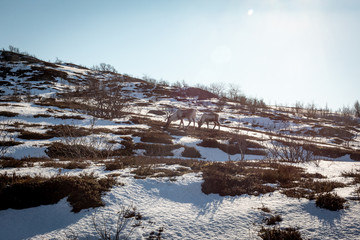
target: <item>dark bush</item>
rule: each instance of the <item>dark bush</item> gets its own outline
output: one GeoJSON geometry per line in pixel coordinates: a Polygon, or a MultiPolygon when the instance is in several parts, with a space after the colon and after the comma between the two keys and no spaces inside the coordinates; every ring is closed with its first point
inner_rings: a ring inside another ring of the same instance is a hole
{"type": "Polygon", "coordinates": [[[206,194],[212,193],[216,193],[222,196],[228,195],[232,196],[245,194],[254,195],[265,194],[265,193],[274,191],[274,188],[269,186],[263,185],[260,174],[256,175],[249,174],[245,175],[246,173],[244,169],[231,162],[223,163],[214,163],[211,165],[204,168],[203,173],[204,182],[202,184],[202,191],[206,194]]]}
{"type": "Polygon", "coordinates": [[[201,155],[197,149],[193,147],[186,147],[185,145],[185,148],[183,152],[182,151],[182,155],[183,157],[194,158],[201,158],[201,155]]]}
{"type": "Polygon", "coordinates": [[[172,144],[172,137],[166,133],[160,132],[148,132],[142,135],[140,140],[143,142],[159,143],[166,144],[172,144]]]}
{"type": "Polygon", "coordinates": [[[119,169],[123,169],[124,167],[124,163],[122,161],[118,160],[114,160],[114,161],[105,162],[105,170],[110,171],[118,170],[119,169]]]}
{"type": "Polygon", "coordinates": [[[77,127],[72,125],[64,125],[60,124],[62,125],[57,125],[51,126],[51,130],[47,131],[47,135],[48,134],[54,137],[80,137],[87,136],[91,134],[89,130],[84,128],[77,127]]]}
{"type": "Polygon", "coordinates": [[[215,139],[203,139],[202,142],[197,144],[199,146],[213,148],[219,148],[220,146],[219,142],[215,139]]]}
{"type": "Polygon", "coordinates": [[[336,194],[330,193],[324,193],[326,194],[321,194],[316,198],[316,202],[315,202],[317,207],[324,208],[333,211],[344,209],[344,204],[346,201],[345,199],[341,197],[336,194]]]}
{"type": "Polygon", "coordinates": [[[182,147],[179,145],[172,145],[168,144],[164,145],[160,144],[153,144],[139,143],[135,145],[137,149],[142,149],[146,150],[145,155],[148,156],[172,156],[174,155],[172,152],[173,150],[182,147]]]}
{"type": "Polygon", "coordinates": [[[20,160],[12,159],[2,159],[4,160],[0,160],[0,168],[16,168],[23,167],[25,164],[25,162],[20,160]]]}
{"type": "Polygon", "coordinates": [[[69,159],[80,158],[98,158],[102,156],[102,152],[98,150],[91,146],[79,145],[74,144],[74,145],[65,144],[60,142],[54,142],[46,149],[45,153],[51,158],[69,159]]]}
{"type": "Polygon", "coordinates": [[[311,179],[304,181],[302,184],[304,188],[311,189],[313,192],[318,193],[329,192],[335,189],[336,188],[341,188],[346,186],[346,184],[340,182],[332,181],[314,181],[311,179]]]}
{"type": "Polygon", "coordinates": [[[7,111],[0,111],[0,116],[7,117],[14,117],[18,115],[18,113],[11,112],[7,111]]]}
{"type": "Polygon", "coordinates": [[[40,133],[27,131],[23,131],[19,134],[18,138],[23,139],[32,140],[30,139],[36,140],[49,139],[53,137],[53,136],[46,133],[40,133]]]}
{"type": "Polygon", "coordinates": [[[301,234],[300,233],[297,228],[292,228],[292,227],[281,229],[279,227],[267,228],[262,227],[260,231],[259,232],[259,236],[264,240],[302,240],[301,234]]]}
{"type": "Polygon", "coordinates": [[[67,169],[86,169],[90,164],[86,162],[76,161],[71,161],[67,163],[60,162],[56,161],[47,161],[42,164],[42,167],[60,168],[67,169]]]}
{"type": "Polygon", "coordinates": [[[117,182],[112,178],[98,179],[92,175],[87,175],[76,177],[72,176],[58,176],[50,178],[23,176],[21,177],[14,175],[10,177],[5,175],[0,175],[0,210],[9,209],[7,208],[21,209],[56,203],[64,197],[68,197],[67,201],[71,204],[73,212],[78,212],[84,209],[98,207],[104,205],[101,199],[103,192],[107,191],[117,182]]]}
{"type": "Polygon", "coordinates": [[[49,114],[48,114],[37,114],[32,116],[35,118],[49,118],[53,116],[49,114]]]}

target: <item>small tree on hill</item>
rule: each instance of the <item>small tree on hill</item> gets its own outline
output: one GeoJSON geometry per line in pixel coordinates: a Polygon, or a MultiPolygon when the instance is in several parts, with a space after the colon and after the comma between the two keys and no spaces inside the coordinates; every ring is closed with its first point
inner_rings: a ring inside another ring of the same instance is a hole
{"type": "Polygon", "coordinates": [[[354,105],[355,115],[356,117],[360,117],[360,106],[359,101],[356,101],[354,105]]]}

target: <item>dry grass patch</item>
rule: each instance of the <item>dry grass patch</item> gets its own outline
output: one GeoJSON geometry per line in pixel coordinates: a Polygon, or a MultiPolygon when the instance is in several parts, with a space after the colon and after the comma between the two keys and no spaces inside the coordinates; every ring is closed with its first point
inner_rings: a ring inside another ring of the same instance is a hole
{"type": "Polygon", "coordinates": [[[60,175],[49,178],[46,178],[38,176],[34,177],[26,176],[18,176],[14,175],[10,176],[4,174],[0,176],[0,209],[2,210],[10,208],[21,209],[43,205],[54,204],[65,197],[68,197],[67,201],[71,204],[73,212],[78,212],[83,209],[99,207],[104,205],[101,199],[102,194],[110,189],[117,182],[112,178],[97,179],[94,175],[68,176],[64,176],[60,175]]]}
{"type": "Polygon", "coordinates": [[[140,134],[141,139],[139,139],[143,142],[157,143],[166,144],[172,144],[172,140],[173,138],[168,134],[164,132],[160,132],[148,131],[145,133],[140,134]]]}
{"type": "Polygon", "coordinates": [[[324,208],[329,210],[334,211],[340,210],[345,208],[346,199],[345,199],[341,197],[336,194],[332,193],[324,193],[326,194],[321,194],[316,198],[316,202],[315,202],[317,207],[324,208]]]}
{"type": "Polygon", "coordinates": [[[304,239],[302,238],[300,233],[297,228],[290,227],[288,228],[281,228],[279,227],[265,228],[263,226],[259,232],[259,237],[264,240],[300,240],[304,239]]]}
{"type": "Polygon", "coordinates": [[[192,171],[187,168],[179,168],[175,170],[168,169],[164,168],[160,168],[154,165],[143,165],[145,166],[140,166],[136,169],[131,172],[131,173],[135,174],[134,178],[139,179],[143,179],[147,177],[159,178],[160,177],[167,177],[171,178],[179,176],[181,176],[192,171]]]}
{"type": "Polygon", "coordinates": [[[136,149],[143,149],[146,151],[145,154],[147,156],[172,156],[174,155],[172,151],[181,147],[183,146],[179,145],[161,144],[151,144],[141,143],[137,143],[135,146],[136,149]]]}
{"type": "Polygon", "coordinates": [[[104,155],[102,155],[102,151],[98,150],[91,146],[87,146],[78,144],[66,144],[59,142],[53,142],[45,151],[46,154],[51,158],[67,159],[84,158],[88,158],[93,159],[100,158],[104,155]]]}
{"type": "Polygon", "coordinates": [[[331,191],[336,188],[345,187],[343,183],[331,181],[315,181],[314,178],[325,178],[320,174],[311,174],[305,173],[304,169],[299,167],[279,163],[269,162],[257,162],[242,161],[238,162],[213,163],[203,168],[203,174],[204,182],[202,185],[202,191],[207,194],[210,193],[217,193],[221,195],[239,195],[243,194],[256,195],[274,191],[277,189],[282,189],[282,193],[289,197],[314,199],[316,193],[322,193],[331,191]],[[276,184],[274,188],[266,183],[276,184]]]}
{"type": "Polygon", "coordinates": [[[172,165],[177,164],[182,166],[191,168],[192,171],[199,171],[203,168],[201,167],[206,164],[206,162],[193,159],[189,159],[183,160],[185,159],[169,158],[161,157],[139,156],[130,156],[128,157],[119,157],[112,161],[109,161],[105,162],[106,171],[107,170],[115,170],[124,168],[129,167],[138,167],[152,165],[160,165],[158,164],[172,165]]]}
{"type": "Polygon", "coordinates": [[[194,147],[189,147],[185,146],[184,148],[185,148],[183,152],[182,151],[182,155],[183,157],[194,158],[201,158],[201,155],[198,150],[194,147]]]}
{"type": "Polygon", "coordinates": [[[60,124],[62,125],[54,125],[49,128],[52,130],[48,130],[47,133],[48,134],[54,137],[81,137],[90,135],[91,133],[88,129],[71,125],[66,125],[60,124]]]}
{"type": "Polygon", "coordinates": [[[90,165],[91,164],[87,162],[75,161],[71,161],[66,163],[62,162],[54,161],[49,161],[45,162],[40,166],[45,167],[57,168],[70,169],[85,169],[89,167],[90,165]]]}
{"type": "Polygon", "coordinates": [[[11,159],[4,159],[0,160],[0,168],[17,168],[24,167],[26,164],[26,162],[24,161],[14,159],[10,158],[11,159]]]}

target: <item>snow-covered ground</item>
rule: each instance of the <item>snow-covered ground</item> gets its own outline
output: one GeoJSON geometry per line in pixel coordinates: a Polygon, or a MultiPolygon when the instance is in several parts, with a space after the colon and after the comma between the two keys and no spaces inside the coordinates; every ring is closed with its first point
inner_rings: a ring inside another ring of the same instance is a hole
{"type": "MultiPolygon", "coordinates": [[[[88,169],[82,170],[68,170],[62,174],[77,175],[84,171],[93,172],[100,177],[110,173],[119,173],[118,181],[125,184],[124,186],[116,186],[102,198],[106,206],[95,209],[83,210],[79,213],[72,213],[71,208],[65,198],[56,204],[20,210],[11,209],[0,211],[0,235],[2,239],[66,239],[66,237],[74,234],[81,239],[97,239],[97,235],[92,225],[93,216],[105,216],[111,225],[115,224],[116,215],[122,206],[135,206],[143,217],[142,227],[137,228],[130,239],[146,239],[150,233],[160,228],[165,229],[162,235],[163,239],[258,239],[257,233],[260,228],[262,219],[270,214],[260,211],[261,207],[268,207],[273,214],[282,215],[283,221],[279,224],[283,227],[298,227],[304,239],[359,239],[360,233],[358,226],[360,219],[360,205],[358,201],[348,201],[349,206],[346,210],[333,211],[317,208],[313,200],[288,198],[278,192],[257,196],[244,195],[232,197],[230,196],[222,197],[216,194],[205,195],[201,190],[202,177],[200,173],[190,173],[176,178],[176,182],[167,178],[134,179],[129,169],[113,171],[104,171],[102,167],[93,166],[88,169]]],[[[310,172],[316,172],[327,176],[329,180],[339,180],[342,172],[360,169],[360,162],[346,162],[320,161],[318,165],[312,163],[299,165],[306,168],[310,172]]],[[[13,170],[18,175],[34,175],[51,176],[57,174],[56,169],[36,167],[30,168],[24,168],[13,170]]],[[[334,190],[341,196],[347,198],[353,196],[354,186],[334,190]]],[[[2,169],[0,174],[10,170],[2,169]]]]}

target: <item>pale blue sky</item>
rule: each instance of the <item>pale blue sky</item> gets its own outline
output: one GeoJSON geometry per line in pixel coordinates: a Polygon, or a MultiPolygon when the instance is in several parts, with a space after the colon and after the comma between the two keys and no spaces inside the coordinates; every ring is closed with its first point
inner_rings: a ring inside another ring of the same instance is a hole
{"type": "Polygon", "coordinates": [[[297,101],[301,101],[305,104],[314,102],[319,108],[327,105],[334,110],[344,106],[352,106],[356,100],[360,100],[360,1],[356,0],[190,0],[118,0],[111,1],[69,0],[0,0],[0,48],[7,48],[11,45],[45,60],[62,60],[91,67],[103,62],[113,65],[120,72],[139,77],[147,75],[153,78],[166,80],[171,83],[184,80],[190,85],[201,84],[209,85],[216,82],[237,84],[245,95],[264,99],[267,103],[292,105],[297,101]]]}

